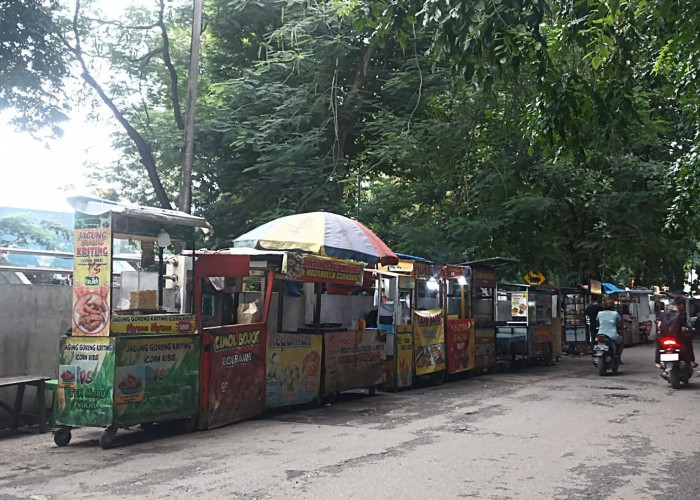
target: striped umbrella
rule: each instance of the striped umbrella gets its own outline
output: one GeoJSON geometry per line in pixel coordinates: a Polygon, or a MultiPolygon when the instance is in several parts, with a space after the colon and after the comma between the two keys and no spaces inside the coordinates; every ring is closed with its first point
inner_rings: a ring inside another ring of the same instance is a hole
{"type": "Polygon", "coordinates": [[[312,212],[283,217],[264,224],[236,238],[233,243],[235,248],[253,248],[263,250],[282,250],[297,251],[364,262],[368,264],[380,263],[386,265],[398,264],[398,257],[387,245],[368,228],[358,221],[336,214],[325,212],[312,212]]]}

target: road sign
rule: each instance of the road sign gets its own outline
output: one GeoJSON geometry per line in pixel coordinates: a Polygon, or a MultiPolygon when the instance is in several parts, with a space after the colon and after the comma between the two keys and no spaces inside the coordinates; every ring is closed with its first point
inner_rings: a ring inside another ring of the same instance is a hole
{"type": "Polygon", "coordinates": [[[530,285],[540,285],[546,283],[546,277],[540,272],[530,271],[524,276],[524,280],[530,285]]]}

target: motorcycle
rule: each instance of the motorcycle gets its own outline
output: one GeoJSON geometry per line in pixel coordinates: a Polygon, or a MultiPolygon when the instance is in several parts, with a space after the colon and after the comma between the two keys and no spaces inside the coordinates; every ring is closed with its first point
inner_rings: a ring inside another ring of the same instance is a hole
{"type": "Polygon", "coordinates": [[[611,370],[613,374],[617,374],[619,367],[619,353],[616,345],[608,336],[604,335],[598,334],[596,338],[596,343],[593,349],[593,364],[597,367],[599,375],[603,376],[607,374],[608,370],[611,370]]]}
{"type": "Polygon", "coordinates": [[[675,338],[667,337],[660,340],[660,359],[662,371],[661,376],[675,389],[679,389],[682,384],[687,384],[693,373],[693,368],[691,364],[683,359],[683,347],[675,338]]]}

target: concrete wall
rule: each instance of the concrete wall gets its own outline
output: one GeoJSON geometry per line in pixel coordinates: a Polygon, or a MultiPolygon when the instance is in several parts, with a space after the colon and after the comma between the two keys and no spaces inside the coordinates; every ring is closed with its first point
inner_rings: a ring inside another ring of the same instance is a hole
{"type": "MultiPolygon", "coordinates": [[[[71,327],[72,287],[52,285],[0,285],[0,377],[24,375],[38,375],[56,378],[58,369],[58,352],[60,336],[71,327]]],[[[25,399],[25,409],[35,407],[34,388],[27,387],[25,399]]],[[[0,400],[13,404],[15,389],[0,389],[0,400]]],[[[7,423],[8,419],[4,412],[0,412],[0,427],[7,423]]]]}

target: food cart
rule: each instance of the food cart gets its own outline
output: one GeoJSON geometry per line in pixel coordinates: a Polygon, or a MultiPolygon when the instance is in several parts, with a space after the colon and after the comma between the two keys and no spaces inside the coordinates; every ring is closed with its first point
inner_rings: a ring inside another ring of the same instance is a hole
{"type": "Polygon", "coordinates": [[[474,342],[475,346],[474,367],[476,371],[487,371],[496,367],[497,360],[496,351],[496,300],[497,277],[496,270],[501,267],[518,262],[514,259],[498,257],[466,262],[459,265],[471,268],[470,277],[467,281],[469,301],[468,303],[474,323],[474,342]]]}
{"type": "Polygon", "coordinates": [[[413,305],[416,281],[407,268],[402,268],[398,266],[392,266],[393,271],[379,270],[370,270],[374,282],[375,290],[375,311],[371,314],[377,318],[377,328],[385,333],[387,341],[385,350],[386,364],[386,375],[382,385],[383,389],[396,391],[413,385],[414,370],[413,345],[413,305]]]}
{"type": "Polygon", "coordinates": [[[497,291],[496,322],[496,341],[498,358],[509,367],[518,360],[527,360],[551,364],[554,358],[554,343],[561,341],[557,331],[557,325],[552,322],[558,311],[558,299],[557,290],[552,287],[499,283],[497,291]]]}
{"type": "Polygon", "coordinates": [[[127,205],[87,197],[73,197],[68,200],[75,210],[72,328],[70,334],[61,338],[59,350],[59,377],[57,386],[54,441],[59,447],[70,443],[72,427],[94,426],[106,428],[99,441],[103,448],[110,448],[118,428],[167,420],[182,420],[187,430],[195,427],[198,409],[200,337],[195,334],[195,317],[185,304],[177,304],[177,294],[166,292],[163,251],[173,241],[194,241],[194,229],[210,230],[210,226],[204,219],[175,211],[127,205]],[[117,282],[112,272],[115,240],[141,241],[142,263],[146,270],[121,275],[117,282]]]}
{"type": "Polygon", "coordinates": [[[268,359],[268,380],[273,381],[281,374],[281,393],[268,383],[268,408],[305,403],[353,389],[369,389],[372,394],[385,377],[387,335],[375,325],[367,325],[366,317],[373,308],[373,297],[369,290],[371,278],[364,273],[364,264],[360,262],[322,256],[296,254],[299,260],[296,266],[288,265],[285,272],[279,275],[278,300],[272,315],[270,341],[268,359]],[[306,388],[299,393],[297,386],[306,388]],[[288,293],[298,289],[298,294],[288,293]],[[304,387],[304,376],[308,382],[304,387]]]}
{"type": "Polygon", "coordinates": [[[472,291],[469,286],[471,275],[471,268],[466,266],[448,265],[443,267],[444,305],[445,331],[445,338],[447,354],[447,373],[451,375],[462,372],[473,370],[475,366],[474,322],[472,315],[470,296],[472,291]]]}
{"type": "Polygon", "coordinates": [[[234,254],[226,251],[211,253],[198,253],[194,268],[194,292],[197,320],[201,327],[202,347],[200,361],[199,427],[207,429],[218,427],[258,415],[266,408],[266,388],[265,381],[268,340],[267,321],[271,300],[275,270],[282,267],[282,256],[260,255],[252,250],[246,253],[234,254]]]}

